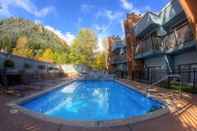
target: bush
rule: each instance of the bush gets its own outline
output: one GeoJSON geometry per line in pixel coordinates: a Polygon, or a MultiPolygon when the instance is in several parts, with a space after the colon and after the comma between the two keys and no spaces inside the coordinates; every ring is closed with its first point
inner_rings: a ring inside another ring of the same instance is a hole
{"type": "Polygon", "coordinates": [[[4,66],[3,64],[4,68],[15,68],[15,63],[11,60],[8,59],[4,61],[4,66]]]}
{"type": "Polygon", "coordinates": [[[184,92],[190,93],[197,94],[197,88],[196,88],[192,86],[187,84],[183,84],[181,85],[177,82],[171,82],[168,88],[168,86],[164,87],[168,89],[176,90],[179,91],[177,90],[182,90],[184,92]]]}

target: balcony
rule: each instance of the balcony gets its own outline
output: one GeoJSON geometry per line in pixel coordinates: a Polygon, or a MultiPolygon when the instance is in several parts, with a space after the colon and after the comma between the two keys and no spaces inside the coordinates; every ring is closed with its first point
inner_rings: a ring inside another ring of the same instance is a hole
{"type": "Polygon", "coordinates": [[[140,59],[150,57],[157,54],[161,53],[162,43],[161,39],[157,37],[151,37],[147,39],[139,42],[137,45],[136,49],[135,56],[136,59],[140,59]]]}
{"type": "Polygon", "coordinates": [[[179,53],[183,51],[188,50],[196,46],[196,42],[194,39],[194,38],[191,26],[187,24],[184,24],[176,29],[172,32],[170,33],[161,40],[160,38],[154,37],[151,38],[151,37],[138,43],[136,48],[135,57],[137,59],[141,59],[154,56],[160,54],[160,53],[173,54],[179,53]]]}
{"type": "Polygon", "coordinates": [[[111,64],[122,64],[127,62],[127,59],[126,54],[122,54],[124,55],[114,55],[111,60],[111,64]]]}
{"type": "Polygon", "coordinates": [[[148,32],[152,31],[154,29],[158,28],[161,24],[161,20],[159,16],[151,12],[147,12],[143,17],[137,24],[134,29],[134,31],[137,37],[138,36],[142,36],[148,32]]]}
{"type": "Polygon", "coordinates": [[[195,42],[191,26],[187,24],[186,24],[182,26],[171,33],[164,38],[164,40],[165,52],[169,54],[177,53],[181,51],[183,51],[189,49],[193,47],[195,47],[195,42]]]}
{"type": "Polygon", "coordinates": [[[186,18],[185,15],[185,14],[178,0],[173,0],[168,4],[166,5],[160,14],[160,18],[162,19],[162,25],[169,26],[176,24],[177,22],[178,21],[183,20],[181,19],[186,18]]]}
{"type": "Polygon", "coordinates": [[[113,73],[120,72],[127,72],[128,71],[127,64],[128,63],[123,63],[121,64],[115,65],[113,68],[113,73]]]}

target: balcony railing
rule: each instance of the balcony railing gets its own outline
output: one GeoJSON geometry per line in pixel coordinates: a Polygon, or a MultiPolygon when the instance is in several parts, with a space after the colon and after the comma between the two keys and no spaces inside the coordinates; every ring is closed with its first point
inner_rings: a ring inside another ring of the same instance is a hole
{"type": "Polygon", "coordinates": [[[113,64],[126,63],[127,62],[127,58],[125,53],[124,55],[114,55],[111,60],[112,61],[112,65],[113,64]]]}
{"type": "Polygon", "coordinates": [[[135,55],[138,56],[136,55],[141,55],[145,56],[144,55],[153,53],[155,51],[159,51],[162,46],[161,45],[162,43],[160,38],[156,37],[151,37],[143,41],[140,41],[137,45],[135,55]]]}
{"type": "Polygon", "coordinates": [[[177,49],[184,48],[182,47],[187,46],[188,42],[192,41],[194,37],[193,36],[192,27],[191,29],[190,25],[187,24],[178,29],[174,31],[168,35],[164,38],[164,42],[165,50],[168,51],[173,51],[177,49]]]}
{"type": "Polygon", "coordinates": [[[187,24],[184,25],[172,32],[167,35],[162,39],[157,37],[151,37],[143,41],[140,41],[137,45],[135,55],[138,59],[139,58],[147,56],[154,54],[156,53],[154,52],[164,52],[169,53],[174,52],[177,50],[183,49],[189,47],[194,44],[192,42],[194,37],[193,34],[191,26],[187,24]]]}

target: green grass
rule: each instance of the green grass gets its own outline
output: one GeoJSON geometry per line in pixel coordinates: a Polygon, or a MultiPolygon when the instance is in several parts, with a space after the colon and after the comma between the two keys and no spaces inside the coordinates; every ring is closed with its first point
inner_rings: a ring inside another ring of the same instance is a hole
{"type": "Polygon", "coordinates": [[[174,82],[170,82],[170,86],[168,87],[169,86],[165,86],[165,88],[179,91],[181,88],[181,91],[189,93],[197,94],[197,87],[194,87],[190,85],[186,85],[186,84],[181,85],[177,82],[173,81],[174,82]]]}

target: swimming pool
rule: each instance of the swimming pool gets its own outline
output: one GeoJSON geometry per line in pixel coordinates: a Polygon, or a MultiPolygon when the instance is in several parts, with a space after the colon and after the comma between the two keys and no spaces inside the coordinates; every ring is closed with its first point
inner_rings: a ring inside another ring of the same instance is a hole
{"type": "Polygon", "coordinates": [[[77,80],[65,86],[61,86],[53,90],[33,98],[22,102],[19,105],[23,108],[37,113],[42,114],[50,118],[56,118],[68,121],[106,121],[123,120],[128,119],[134,117],[142,116],[149,113],[159,110],[163,108],[163,104],[155,99],[148,97],[139,92],[134,89],[130,88],[125,85],[113,80],[77,80]]]}

